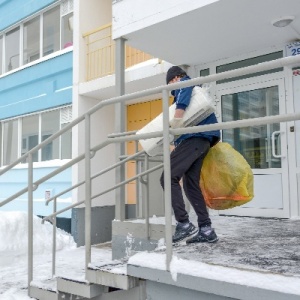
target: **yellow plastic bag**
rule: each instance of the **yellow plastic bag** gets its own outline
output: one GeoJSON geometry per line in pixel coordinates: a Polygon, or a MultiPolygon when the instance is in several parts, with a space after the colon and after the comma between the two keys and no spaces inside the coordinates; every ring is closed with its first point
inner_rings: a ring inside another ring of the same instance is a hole
{"type": "Polygon", "coordinates": [[[206,204],[210,209],[222,210],[231,208],[242,205],[250,201],[253,197],[253,173],[250,166],[241,154],[234,149],[231,145],[227,143],[220,142],[210,149],[203,162],[203,165],[201,170],[200,185],[206,204]]]}

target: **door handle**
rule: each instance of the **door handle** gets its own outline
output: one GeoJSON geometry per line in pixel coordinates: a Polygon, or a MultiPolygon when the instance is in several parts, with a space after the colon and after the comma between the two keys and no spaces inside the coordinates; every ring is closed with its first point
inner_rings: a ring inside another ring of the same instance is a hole
{"type": "Polygon", "coordinates": [[[282,154],[276,154],[275,149],[275,139],[276,137],[274,136],[280,136],[278,135],[285,133],[282,131],[274,131],[271,136],[272,148],[272,153],[273,157],[277,158],[281,158],[286,156],[282,154]]]}

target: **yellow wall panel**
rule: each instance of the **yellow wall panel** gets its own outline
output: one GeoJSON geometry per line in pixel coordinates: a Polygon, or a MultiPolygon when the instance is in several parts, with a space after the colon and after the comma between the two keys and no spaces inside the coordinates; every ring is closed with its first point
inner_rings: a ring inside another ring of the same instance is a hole
{"type": "MultiPolygon", "coordinates": [[[[152,101],[130,105],[127,106],[127,131],[131,131],[138,130],[142,128],[162,112],[162,99],[157,99],[152,101]]],[[[136,183],[134,182],[127,184],[127,203],[132,204],[136,203],[136,194],[135,187],[136,183]]],[[[127,178],[135,176],[135,162],[127,163],[127,178]]],[[[129,141],[126,146],[128,155],[135,153],[135,141],[129,141]]],[[[169,97],[169,105],[171,105],[173,101],[173,97],[169,97]]],[[[139,151],[143,149],[141,147],[139,144],[139,151]]]]}
{"type": "MultiPolygon", "coordinates": [[[[162,99],[157,99],[155,100],[150,102],[151,104],[151,111],[150,116],[151,120],[155,118],[157,116],[162,112],[162,99]]],[[[170,106],[173,102],[173,97],[170,97],[169,100],[169,104],[170,106]]]]}
{"type": "Polygon", "coordinates": [[[135,204],[136,202],[136,185],[134,184],[127,184],[127,203],[130,204],[135,204]]]}
{"type": "Polygon", "coordinates": [[[157,99],[159,100],[155,100],[151,102],[151,119],[153,119],[157,116],[162,112],[162,103],[161,99],[157,99]]]}
{"type": "MultiPolygon", "coordinates": [[[[127,144],[127,154],[130,155],[128,154],[132,154],[136,153],[136,149],[135,142],[133,141],[129,142],[127,144]]],[[[141,145],[139,143],[138,145],[138,151],[141,151],[142,149],[141,145]]]]}
{"type": "Polygon", "coordinates": [[[128,162],[127,165],[127,178],[130,178],[136,175],[135,168],[135,162],[128,162]]]}

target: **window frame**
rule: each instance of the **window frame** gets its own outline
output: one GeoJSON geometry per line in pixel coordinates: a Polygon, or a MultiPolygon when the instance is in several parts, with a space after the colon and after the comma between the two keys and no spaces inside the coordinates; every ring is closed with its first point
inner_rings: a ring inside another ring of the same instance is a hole
{"type": "MultiPolygon", "coordinates": [[[[65,16],[74,12],[73,7],[73,0],[68,0],[72,2],[72,5],[68,5],[72,8],[66,13],[62,13],[62,8],[64,4],[65,0],[63,0],[52,4],[47,7],[28,17],[14,24],[2,31],[0,31],[0,36],[2,36],[2,65],[0,65],[1,72],[0,73],[0,77],[1,77],[11,72],[18,70],[24,66],[36,64],[51,55],[60,55],[60,51],[66,51],[61,43],[63,34],[62,31],[62,21],[65,16]],[[44,14],[49,11],[55,7],[59,7],[59,48],[58,50],[46,55],[43,55],[43,38],[44,14]],[[37,17],[39,18],[40,26],[40,32],[39,43],[40,41],[39,50],[39,58],[31,62],[24,63],[24,55],[23,51],[24,37],[24,24],[36,18],[37,17]],[[7,70],[8,63],[6,63],[6,55],[5,51],[6,45],[6,34],[18,27],[20,31],[19,38],[19,66],[11,70],[7,70]]],[[[69,52],[73,48],[69,47],[69,52]]]]}
{"type": "MultiPolygon", "coordinates": [[[[63,110],[68,109],[72,111],[72,105],[66,105],[64,106],[58,107],[51,109],[46,110],[20,116],[8,119],[2,120],[0,122],[1,134],[0,138],[1,146],[1,157],[0,155],[1,163],[1,167],[7,165],[4,165],[5,158],[4,155],[4,124],[13,121],[17,121],[17,142],[18,140],[17,158],[15,159],[19,159],[24,153],[22,155],[24,135],[23,137],[22,119],[28,117],[34,116],[38,115],[38,125],[37,123],[38,131],[38,143],[41,143],[42,137],[42,130],[42,114],[48,113],[57,110],[59,111],[59,130],[63,128],[65,124],[71,123],[71,119],[66,122],[62,122],[62,114],[63,110]]],[[[65,159],[70,159],[72,158],[62,158],[62,147],[66,147],[66,145],[62,145],[62,140],[60,135],[57,139],[59,145],[58,148],[58,158],[54,158],[50,160],[60,159],[60,160],[65,159]]],[[[42,160],[42,151],[40,150],[37,154],[38,158],[37,162],[43,163],[44,162],[48,162],[49,160],[42,160]]],[[[70,146],[70,153],[72,153],[72,142],[71,142],[70,146]]],[[[28,138],[30,135],[25,136],[27,144],[28,142],[28,138]]],[[[26,161],[22,161],[22,163],[26,163],[26,161]]],[[[72,135],[71,136],[71,140],[72,141],[72,135]]],[[[25,153],[29,150],[27,149],[25,153]]]]}

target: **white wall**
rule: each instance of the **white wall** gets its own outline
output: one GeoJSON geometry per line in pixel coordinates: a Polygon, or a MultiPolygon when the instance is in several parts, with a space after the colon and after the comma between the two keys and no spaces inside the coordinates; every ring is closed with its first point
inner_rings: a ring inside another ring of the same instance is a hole
{"type": "MultiPolygon", "coordinates": [[[[73,70],[73,118],[80,116],[100,101],[79,95],[79,84],[85,81],[86,71],[86,43],[83,35],[88,32],[111,22],[112,17],[111,10],[111,1],[107,0],[79,0],[74,2],[74,37],[73,70]]],[[[97,145],[106,138],[109,133],[114,132],[114,107],[106,107],[93,115],[91,119],[91,142],[92,146],[97,145]]],[[[114,144],[99,152],[92,160],[92,168],[91,172],[93,175],[114,162],[114,144]]],[[[85,138],[84,122],[73,129],[73,135],[72,156],[76,157],[84,152],[84,136],[85,138]]],[[[107,176],[97,179],[92,182],[92,195],[100,192],[105,188],[110,187],[114,180],[114,174],[112,173],[107,176]]],[[[78,165],[73,167],[72,176],[73,185],[83,180],[85,175],[84,172],[84,163],[78,165]]],[[[104,206],[110,204],[114,204],[114,194],[110,193],[102,197],[100,201],[96,200],[91,204],[94,206],[104,206]]],[[[84,188],[80,188],[72,193],[73,202],[84,201],[84,188]]]]}
{"type": "MultiPolygon", "coordinates": [[[[91,116],[91,126],[92,130],[91,135],[91,147],[94,147],[106,139],[108,134],[114,132],[114,106],[109,106],[103,108],[91,116]]],[[[97,152],[94,158],[92,158],[91,165],[91,174],[93,175],[99,172],[115,162],[115,145],[112,144],[97,152]]],[[[97,194],[114,185],[115,183],[115,175],[113,170],[107,174],[93,180],[92,183],[92,195],[97,194]]],[[[76,156],[84,153],[85,144],[84,141],[85,136],[84,123],[76,129],[78,130],[77,138],[78,136],[77,145],[74,144],[73,150],[77,152],[76,156]]],[[[114,204],[115,199],[114,192],[111,192],[100,197],[102,198],[93,200],[92,206],[102,206],[114,204]]],[[[73,168],[73,184],[84,180],[85,176],[85,170],[84,161],[77,166],[73,168]]],[[[80,100],[79,111],[85,111],[94,106],[99,101],[84,97],[79,97],[80,100]]],[[[74,195],[78,201],[85,199],[85,192],[84,186],[79,188],[77,192],[74,195]]]]}
{"type": "Polygon", "coordinates": [[[113,39],[120,37],[132,32],[137,31],[146,27],[163,21],[207,5],[218,1],[220,0],[153,0],[149,1],[133,0],[125,0],[121,1],[113,1],[112,11],[113,17],[113,39]],[[131,13],[127,13],[129,9],[131,13]]]}

